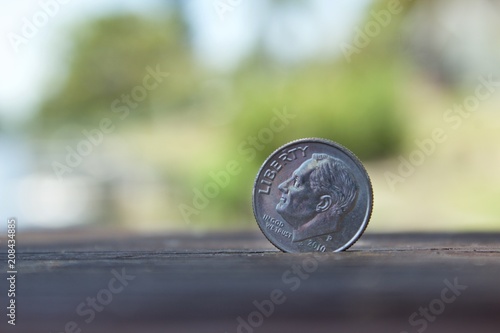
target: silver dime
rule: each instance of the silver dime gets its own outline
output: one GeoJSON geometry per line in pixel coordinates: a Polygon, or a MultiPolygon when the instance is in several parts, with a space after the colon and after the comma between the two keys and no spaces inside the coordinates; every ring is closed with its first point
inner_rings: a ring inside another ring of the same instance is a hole
{"type": "Polygon", "coordinates": [[[367,227],[372,212],[373,194],[371,183],[365,168],[354,154],[344,147],[329,140],[310,138],[291,142],[276,150],[264,163],[258,173],[253,187],[253,208],[255,217],[262,232],[276,247],[286,252],[336,252],[345,250],[357,241],[367,227]]]}

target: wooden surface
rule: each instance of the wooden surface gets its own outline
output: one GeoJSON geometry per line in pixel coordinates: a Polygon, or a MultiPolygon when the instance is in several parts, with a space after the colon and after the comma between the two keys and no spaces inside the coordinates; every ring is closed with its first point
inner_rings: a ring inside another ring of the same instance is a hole
{"type": "MultiPolygon", "coordinates": [[[[18,233],[17,322],[15,328],[5,323],[6,281],[0,283],[2,310],[0,332],[64,332],[69,322],[69,332],[174,332],[419,332],[500,332],[500,234],[367,234],[347,252],[314,256],[310,254],[284,254],[273,248],[260,233],[250,233],[141,236],[108,232],[98,233],[75,231],[52,233],[18,233]],[[89,298],[95,298],[100,292],[101,300],[110,293],[113,299],[90,319],[90,314],[82,315],[77,314],[78,306],[89,298]],[[275,304],[273,313],[260,322],[254,302],[270,301],[273,290],[281,290],[280,304],[275,304]],[[427,321],[425,329],[422,321],[411,326],[409,316],[431,305],[442,312],[427,321]],[[133,277],[121,292],[109,293],[109,284],[114,277],[113,270],[133,277]],[[454,282],[467,287],[449,304],[441,301],[443,293],[448,300],[453,295],[443,289],[454,282]],[[258,327],[239,327],[238,316],[246,321],[253,314],[258,327]],[[300,269],[300,275],[293,272],[295,267],[300,269]]],[[[5,239],[1,239],[1,274],[5,273],[6,253],[5,239]]]]}

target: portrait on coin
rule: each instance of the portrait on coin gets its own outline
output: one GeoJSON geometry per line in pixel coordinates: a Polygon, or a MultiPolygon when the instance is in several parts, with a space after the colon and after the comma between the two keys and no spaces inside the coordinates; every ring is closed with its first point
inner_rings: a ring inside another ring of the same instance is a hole
{"type": "Polygon", "coordinates": [[[333,233],[340,230],[345,215],[353,209],[357,200],[359,187],[352,173],[344,162],[327,154],[313,154],[311,158],[305,161],[293,172],[291,176],[280,184],[278,188],[281,192],[281,198],[275,209],[293,229],[293,242],[298,242],[311,238],[333,233]]]}

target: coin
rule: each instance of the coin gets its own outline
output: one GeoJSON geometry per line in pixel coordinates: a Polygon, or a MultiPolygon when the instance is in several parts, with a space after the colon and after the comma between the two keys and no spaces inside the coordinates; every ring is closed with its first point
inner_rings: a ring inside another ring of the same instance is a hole
{"type": "Polygon", "coordinates": [[[371,216],[373,201],[373,191],[369,177],[363,165],[351,151],[339,144],[325,139],[309,138],[293,141],[281,147],[268,157],[258,172],[253,189],[253,211],[260,229],[270,242],[283,251],[288,252],[336,252],[346,250],[360,238],[367,226],[371,216]]]}

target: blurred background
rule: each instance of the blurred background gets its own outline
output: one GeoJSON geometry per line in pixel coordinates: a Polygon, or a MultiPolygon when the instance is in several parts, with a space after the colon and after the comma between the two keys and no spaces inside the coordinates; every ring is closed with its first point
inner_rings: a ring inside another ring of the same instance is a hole
{"type": "Polygon", "coordinates": [[[351,1],[248,0],[134,1],[130,0],[78,1],[51,0],[14,2],[1,0],[0,105],[0,218],[18,217],[19,228],[121,228],[138,232],[257,229],[251,209],[251,192],[255,175],[266,157],[288,141],[305,137],[320,137],[337,141],[352,150],[365,164],[374,184],[375,204],[369,231],[500,230],[500,65],[500,2],[489,0],[351,1]]]}

